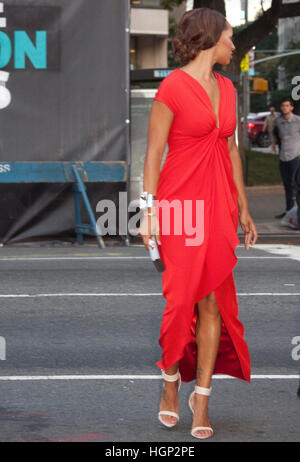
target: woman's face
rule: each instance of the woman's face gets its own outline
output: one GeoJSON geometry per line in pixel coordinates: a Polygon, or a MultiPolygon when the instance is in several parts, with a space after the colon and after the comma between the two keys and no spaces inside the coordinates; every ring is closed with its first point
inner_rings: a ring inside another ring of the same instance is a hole
{"type": "Polygon", "coordinates": [[[230,63],[232,57],[232,53],[235,49],[235,47],[232,40],[233,32],[231,25],[227,22],[227,29],[223,30],[219,40],[217,44],[216,45],[216,60],[219,64],[226,65],[230,63]]]}

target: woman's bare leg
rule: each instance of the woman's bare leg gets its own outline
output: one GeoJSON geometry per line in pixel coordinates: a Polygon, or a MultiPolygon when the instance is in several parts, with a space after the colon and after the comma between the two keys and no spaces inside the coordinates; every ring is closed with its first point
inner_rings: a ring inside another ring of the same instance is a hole
{"type": "MultiPolygon", "coordinates": [[[[214,291],[205,298],[198,302],[198,316],[196,328],[197,360],[196,385],[203,387],[209,388],[211,383],[211,378],[214,370],[219,344],[221,331],[222,319],[215,297],[214,291]]],[[[208,396],[197,394],[195,392],[193,399],[192,406],[194,410],[194,415],[192,427],[199,426],[210,426],[208,415],[208,396]]],[[[195,433],[201,436],[210,436],[212,431],[206,430],[200,430],[195,433]]]]}
{"type": "MultiPolygon", "coordinates": [[[[160,405],[160,411],[165,410],[172,411],[177,413],[179,412],[178,403],[178,390],[179,380],[174,382],[170,382],[164,381],[162,397],[160,405]]],[[[173,375],[177,372],[178,368],[178,362],[177,362],[168,369],[165,370],[165,373],[169,375],[173,375]]],[[[174,423],[178,420],[172,416],[162,415],[161,418],[167,423],[174,423]]]]}

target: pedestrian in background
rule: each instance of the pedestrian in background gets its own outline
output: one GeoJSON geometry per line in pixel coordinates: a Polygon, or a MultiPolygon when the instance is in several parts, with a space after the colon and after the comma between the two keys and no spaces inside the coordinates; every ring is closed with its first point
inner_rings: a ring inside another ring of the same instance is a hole
{"type": "Polygon", "coordinates": [[[294,180],[296,190],[296,194],[297,212],[297,219],[298,229],[300,229],[300,164],[296,170],[294,180]]]}
{"type": "Polygon", "coordinates": [[[276,154],[276,140],[273,131],[275,125],[275,121],[277,117],[275,112],[275,108],[276,107],[272,106],[268,109],[270,110],[270,114],[266,117],[262,131],[265,132],[267,129],[269,137],[269,138],[271,142],[271,152],[272,154],[276,154]]]}
{"type": "Polygon", "coordinates": [[[274,134],[277,132],[280,139],[279,166],[280,171],[285,191],[286,201],[286,210],[282,213],[274,217],[276,218],[283,218],[287,211],[291,210],[294,206],[295,190],[293,181],[296,171],[300,164],[300,117],[292,112],[294,108],[292,100],[286,96],[281,102],[281,115],[275,119],[274,134]]]}

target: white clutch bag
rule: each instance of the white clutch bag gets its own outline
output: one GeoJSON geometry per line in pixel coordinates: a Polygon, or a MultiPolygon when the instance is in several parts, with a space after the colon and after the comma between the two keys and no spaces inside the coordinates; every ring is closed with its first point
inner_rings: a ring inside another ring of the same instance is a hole
{"type": "Polygon", "coordinates": [[[154,235],[151,236],[153,237],[149,239],[148,248],[150,257],[153,262],[155,267],[158,270],[156,271],[162,272],[166,269],[165,268],[161,259],[159,253],[156,240],[154,235]]]}

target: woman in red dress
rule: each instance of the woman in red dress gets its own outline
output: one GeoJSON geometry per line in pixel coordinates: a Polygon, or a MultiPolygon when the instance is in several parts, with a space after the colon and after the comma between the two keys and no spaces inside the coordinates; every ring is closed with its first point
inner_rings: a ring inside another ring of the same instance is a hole
{"type": "Polygon", "coordinates": [[[178,393],[181,383],[196,380],[196,386],[189,399],[189,405],[193,415],[191,434],[198,438],[207,438],[213,434],[208,415],[208,400],[212,375],[222,373],[250,382],[250,358],[242,324],[238,318],[238,304],[233,273],[237,260],[235,249],[240,242],[237,236],[239,220],[245,235],[245,250],[256,243],[257,237],[256,227],[250,215],[243,181],[241,160],[235,141],[236,117],[236,94],[231,80],[211,70],[215,63],[229,64],[235,47],[232,41],[232,28],[223,15],[213,9],[199,8],[185,13],[181,19],[173,45],[174,52],[180,57],[183,67],[176,69],[161,82],[152,106],[149,123],[148,145],[144,169],[144,190],[155,200],[153,205],[146,209],[139,231],[148,250],[149,236],[154,234],[165,270],[162,274],[163,295],[167,302],[163,314],[159,342],[162,349],[162,359],[155,364],[161,369],[164,380],[163,392],[158,417],[163,424],[169,427],[174,426],[179,420],[178,393]],[[160,166],[167,142],[168,152],[161,172],[160,166]]]}

